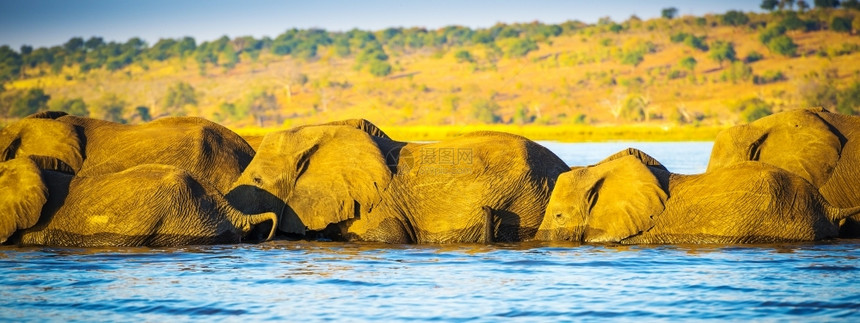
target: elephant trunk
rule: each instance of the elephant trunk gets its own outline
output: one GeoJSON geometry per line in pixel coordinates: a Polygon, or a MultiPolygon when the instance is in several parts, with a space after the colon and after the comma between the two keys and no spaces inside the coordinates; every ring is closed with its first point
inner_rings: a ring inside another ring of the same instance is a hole
{"type": "Polygon", "coordinates": [[[255,242],[262,242],[267,241],[273,238],[277,228],[278,216],[272,212],[268,212],[257,214],[247,215],[237,211],[230,213],[229,219],[232,224],[241,231],[242,240],[245,240],[255,242]]]}
{"type": "Polygon", "coordinates": [[[841,227],[842,222],[849,218],[856,218],[860,219],[860,206],[848,208],[840,208],[831,206],[828,202],[824,202],[827,218],[833,223],[841,227]]]}

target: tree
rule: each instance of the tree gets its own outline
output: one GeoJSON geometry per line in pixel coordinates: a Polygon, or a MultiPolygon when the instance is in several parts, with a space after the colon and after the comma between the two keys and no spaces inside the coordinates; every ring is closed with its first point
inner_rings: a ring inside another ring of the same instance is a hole
{"type": "Polygon", "coordinates": [[[469,62],[469,63],[474,62],[474,59],[470,52],[464,49],[454,52],[454,56],[458,63],[462,63],[469,62]]]}
{"type": "Polygon", "coordinates": [[[644,52],[637,50],[630,50],[632,51],[627,51],[623,54],[621,62],[622,64],[631,65],[635,68],[637,66],[644,60],[644,52]]]}
{"type": "Polygon", "coordinates": [[[135,108],[135,115],[140,118],[141,122],[148,122],[152,120],[152,118],[149,107],[143,106],[139,106],[135,108]]]}
{"type": "Polygon", "coordinates": [[[181,81],[168,88],[164,101],[165,109],[167,114],[177,116],[185,114],[185,107],[188,105],[196,106],[197,102],[197,95],[194,88],[186,82],[181,81]]]}
{"type": "Polygon", "coordinates": [[[838,97],[837,111],[844,114],[855,115],[860,114],[860,82],[856,82],[844,90],[839,92],[838,97]]]}
{"type": "Polygon", "coordinates": [[[101,97],[93,107],[92,115],[93,117],[119,123],[126,123],[126,120],[123,118],[127,104],[126,102],[113,93],[107,93],[101,97]]]}
{"type": "Polygon", "coordinates": [[[816,8],[835,8],[839,6],[840,2],[839,0],[814,0],[814,4],[816,8]]]}
{"type": "Polygon", "coordinates": [[[775,10],[780,1],[777,0],[763,0],[760,6],[760,8],[765,9],[763,10],[771,11],[775,10]]]}
{"type": "Polygon", "coordinates": [[[266,120],[272,118],[279,108],[276,97],[267,91],[263,90],[255,90],[246,97],[245,108],[254,118],[258,125],[258,126],[263,127],[266,120]]]}
{"type": "Polygon", "coordinates": [[[847,9],[860,10],[860,1],[856,0],[846,0],[841,3],[842,7],[847,9]]]}
{"type": "Polygon", "coordinates": [[[839,92],[836,88],[834,80],[837,79],[837,71],[834,69],[828,69],[820,73],[814,72],[801,83],[798,88],[798,92],[803,99],[806,106],[813,107],[820,107],[831,108],[838,105],[838,96],[839,92]]]}
{"type": "Polygon", "coordinates": [[[798,8],[801,13],[802,13],[809,9],[810,8],[808,3],[804,0],[798,0],[797,3],[798,8]]]}
{"type": "Polygon", "coordinates": [[[622,118],[628,121],[637,122],[645,121],[646,117],[646,110],[650,102],[643,97],[638,95],[628,95],[625,99],[621,108],[620,115],[622,118]]]}
{"type": "Polygon", "coordinates": [[[768,43],[768,48],[773,52],[787,57],[791,57],[795,56],[798,46],[793,42],[791,38],[786,35],[782,35],[772,39],[768,43]]]}
{"type": "Polygon", "coordinates": [[[491,100],[485,100],[481,99],[483,100],[478,100],[472,103],[470,114],[472,118],[476,120],[485,124],[490,124],[498,122],[501,118],[497,115],[497,111],[501,108],[495,101],[491,100]]]}
{"type": "Polygon", "coordinates": [[[718,61],[721,69],[723,61],[733,62],[737,59],[735,50],[732,42],[716,41],[711,47],[709,53],[709,57],[714,60],[718,61]]]}
{"type": "Polygon", "coordinates": [[[51,100],[49,104],[50,110],[61,111],[65,112],[69,114],[84,117],[88,117],[90,113],[86,104],[81,97],[68,100],[63,99],[55,100],[51,100]]]}
{"type": "Polygon", "coordinates": [[[668,8],[663,8],[661,12],[661,16],[664,18],[668,19],[672,19],[677,16],[678,10],[678,9],[674,7],[670,7],[668,8]]]}
{"type": "Polygon", "coordinates": [[[25,92],[25,94],[15,99],[9,111],[9,114],[14,117],[25,117],[37,112],[47,110],[47,103],[50,98],[41,88],[31,88],[25,92]]]}
{"type": "Polygon", "coordinates": [[[747,24],[749,21],[749,17],[741,11],[730,10],[725,14],[720,17],[720,22],[724,25],[730,25],[735,27],[747,24]]]}
{"type": "Polygon", "coordinates": [[[852,22],[850,17],[841,17],[837,16],[832,18],[830,25],[830,29],[837,32],[841,32],[850,33],[852,30],[852,22]]]}
{"type": "Polygon", "coordinates": [[[772,114],[773,112],[770,104],[758,98],[750,98],[738,102],[734,108],[735,111],[740,113],[741,120],[749,123],[772,114]]]}
{"type": "Polygon", "coordinates": [[[684,58],[680,61],[681,68],[682,67],[688,70],[692,73],[694,71],[696,64],[697,66],[697,61],[692,56],[688,56],[684,58]]]}
{"type": "Polygon", "coordinates": [[[763,55],[755,51],[752,51],[748,53],[744,59],[745,64],[746,63],[752,63],[764,59],[763,55]]]}
{"type": "Polygon", "coordinates": [[[83,48],[84,46],[84,42],[83,38],[79,37],[73,37],[62,46],[69,52],[74,52],[79,50],[83,48]]]}
{"type": "Polygon", "coordinates": [[[512,44],[507,53],[512,57],[521,57],[525,56],[530,52],[538,49],[538,46],[536,42],[528,38],[519,39],[512,44]]]}
{"type": "Polygon", "coordinates": [[[102,37],[98,37],[92,36],[84,43],[85,48],[90,51],[96,50],[105,45],[105,43],[102,37]]]}
{"type": "Polygon", "coordinates": [[[16,52],[6,45],[0,46],[0,83],[18,78],[23,62],[21,55],[16,52]]]}
{"type": "Polygon", "coordinates": [[[373,61],[369,66],[369,72],[373,75],[378,77],[382,77],[386,76],[390,74],[392,70],[392,65],[385,61],[373,61]]]}

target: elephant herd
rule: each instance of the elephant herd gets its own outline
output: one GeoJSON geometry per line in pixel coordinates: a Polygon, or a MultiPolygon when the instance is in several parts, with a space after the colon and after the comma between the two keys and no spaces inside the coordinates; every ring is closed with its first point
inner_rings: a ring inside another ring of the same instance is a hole
{"type": "Polygon", "coordinates": [[[397,243],[484,243],[534,240],[632,244],[698,243],[763,243],[819,240],[860,235],[860,118],[810,109],[782,112],[719,133],[705,174],[677,175],[646,153],[631,148],[619,152],[594,165],[570,167],[548,149],[523,137],[500,132],[476,132],[440,142],[418,143],[395,141],[367,120],[347,120],[271,132],[259,138],[243,138],[221,125],[193,116],[165,118],[134,126],[52,112],[37,113],[0,130],[0,242],[12,245],[73,246],[172,246],[266,241],[275,237],[397,243]]]}

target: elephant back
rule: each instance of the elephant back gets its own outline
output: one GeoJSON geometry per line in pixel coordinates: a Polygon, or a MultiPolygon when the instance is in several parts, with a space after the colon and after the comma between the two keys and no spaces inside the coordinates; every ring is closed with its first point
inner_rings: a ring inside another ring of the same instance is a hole
{"type": "Polygon", "coordinates": [[[411,160],[412,164],[408,171],[400,170],[391,190],[400,194],[389,198],[387,202],[410,222],[417,242],[475,242],[480,240],[484,221],[483,207],[488,208],[493,215],[494,241],[516,241],[532,238],[537,230],[558,176],[569,170],[568,166],[557,156],[544,147],[521,136],[496,132],[476,132],[441,142],[419,145],[407,145],[408,153],[401,152],[400,160],[411,160]]]}
{"type": "Polygon", "coordinates": [[[100,175],[121,171],[141,164],[160,164],[174,166],[186,170],[199,179],[204,179],[213,183],[219,190],[226,191],[252,160],[255,152],[251,146],[237,134],[226,128],[213,122],[198,117],[169,117],[138,125],[125,125],[101,120],[71,116],[67,116],[57,119],[81,127],[84,146],[85,161],[81,171],[81,175],[100,175]]]}

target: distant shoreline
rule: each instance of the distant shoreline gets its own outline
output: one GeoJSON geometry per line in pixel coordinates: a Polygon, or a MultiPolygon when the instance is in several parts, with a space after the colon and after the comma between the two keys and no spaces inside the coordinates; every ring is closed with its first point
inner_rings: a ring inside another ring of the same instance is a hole
{"type": "MultiPolygon", "coordinates": [[[[520,135],[536,141],[581,142],[641,141],[655,141],[659,142],[674,141],[713,141],[721,130],[728,128],[727,126],[683,126],[649,125],[596,126],[582,125],[465,125],[461,126],[443,125],[424,125],[410,126],[399,125],[395,126],[379,126],[383,131],[395,140],[410,141],[437,141],[456,137],[465,133],[479,131],[497,131],[520,135]]],[[[261,136],[269,132],[280,130],[285,128],[237,128],[233,130],[244,137],[253,136],[261,136]]]]}

